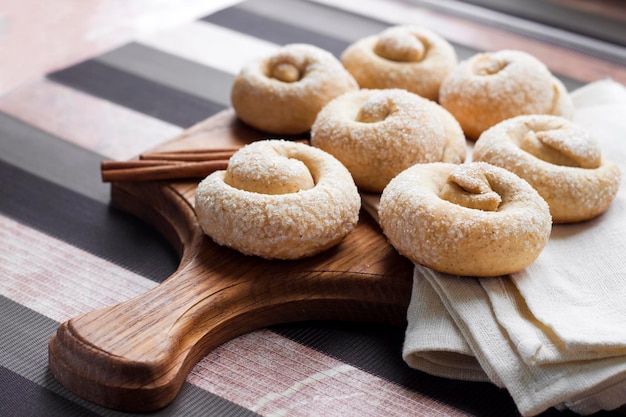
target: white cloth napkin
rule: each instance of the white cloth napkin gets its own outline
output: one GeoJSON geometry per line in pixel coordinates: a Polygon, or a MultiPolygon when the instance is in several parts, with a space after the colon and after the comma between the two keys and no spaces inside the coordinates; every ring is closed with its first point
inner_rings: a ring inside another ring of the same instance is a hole
{"type": "Polygon", "coordinates": [[[589,84],[571,93],[576,107],[574,121],[594,134],[599,142],[605,157],[619,164],[622,172],[622,184],[615,199],[607,212],[592,221],[568,225],[555,225],[549,242],[537,260],[523,271],[506,277],[476,278],[448,276],[420,266],[415,267],[413,293],[407,315],[408,321],[403,356],[409,366],[440,376],[468,380],[488,380],[509,391],[521,413],[526,416],[535,415],[551,407],[567,408],[582,414],[614,409],[626,403],[626,87],[609,79],[589,84]]]}

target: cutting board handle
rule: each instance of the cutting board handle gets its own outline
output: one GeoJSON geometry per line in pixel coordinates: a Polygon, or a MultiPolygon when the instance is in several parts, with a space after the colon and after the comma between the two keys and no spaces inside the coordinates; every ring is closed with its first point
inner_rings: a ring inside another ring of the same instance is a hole
{"type": "Polygon", "coordinates": [[[200,358],[216,346],[256,327],[253,318],[254,311],[264,309],[271,301],[266,294],[259,293],[259,285],[245,278],[245,274],[219,275],[206,273],[203,256],[193,258],[166,281],[146,293],[114,306],[94,311],[71,319],[62,324],[49,343],[50,366],[53,373],[64,386],[79,396],[108,407],[128,411],[146,411],[160,408],[170,403],[176,395],[189,371],[200,358]],[[256,293],[254,303],[249,299],[252,293],[256,293]],[[238,318],[247,318],[245,322],[238,318]]]}

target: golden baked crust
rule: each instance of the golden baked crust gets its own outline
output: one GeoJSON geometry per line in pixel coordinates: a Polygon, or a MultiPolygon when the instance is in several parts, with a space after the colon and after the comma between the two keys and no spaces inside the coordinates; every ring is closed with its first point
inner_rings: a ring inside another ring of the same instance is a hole
{"type": "Polygon", "coordinates": [[[200,182],[195,195],[195,208],[202,230],[218,244],[230,247],[248,255],[254,255],[270,259],[296,259],[316,254],[337,244],[356,226],[360,208],[360,195],[347,169],[331,155],[308,145],[281,140],[263,140],[245,146],[232,157],[227,170],[215,172],[200,182]]]}
{"type": "Polygon", "coordinates": [[[418,164],[404,171],[391,181],[382,194],[378,211],[381,227],[392,245],[402,254],[414,262],[444,273],[467,276],[495,276],[513,273],[524,268],[534,261],[543,249],[549,238],[552,224],[547,204],[528,183],[507,170],[482,162],[457,165],[444,163],[418,164]]]}
{"type": "Polygon", "coordinates": [[[456,52],[449,42],[431,30],[409,25],[391,27],[378,34],[364,38],[350,45],[342,54],[341,61],[346,68],[354,77],[362,88],[378,89],[401,88],[435,101],[438,99],[440,84],[446,76],[457,64],[456,52]]]}
{"type": "Polygon", "coordinates": [[[466,153],[466,141],[460,126],[448,112],[436,103],[404,90],[396,89],[375,90],[364,89],[346,93],[332,100],[319,114],[311,130],[311,144],[332,154],[346,166],[360,189],[372,192],[381,192],[390,180],[401,171],[416,163],[441,161],[453,163],[460,163],[464,161],[466,153]]]}
{"type": "Polygon", "coordinates": [[[485,131],[476,142],[473,153],[474,160],[484,161],[510,170],[530,183],[548,203],[555,223],[577,222],[590,219],[606,211],[617,193],[619,187],[621,176],[618,166],[602,157],[600,147],[589,133],[568,120],[556,116],[534,115],[516,117],[502,122],[485,131]]]}
{"type": "Polygon", "coordinates": [[[521,51],[503,50],[496,52],[478,54],[460,63],[446,78],[441,84],[439,100],[441,105],[451,112],[459,122],[468,138],[475,140],[485,130],[499,122],[512,117],[525,114],[546,114],[562,116],[568,118],[573,117],[573,104],[563,84],[551,74],[547,67],[533,56],[521,51]]]}
{"type": "Polygon", "coordinates": [[[328,52],[312,45],[302,44],[291,44],[283,47],[273,55],[249,64],[235,77],[231,92],[231,103],[238,117],[246,123],[258,129],[275,134],[297,134],[307,132],[321,108],[333,98],[345,92],[358,89],[357,83],[336,58],[328,52]]]}

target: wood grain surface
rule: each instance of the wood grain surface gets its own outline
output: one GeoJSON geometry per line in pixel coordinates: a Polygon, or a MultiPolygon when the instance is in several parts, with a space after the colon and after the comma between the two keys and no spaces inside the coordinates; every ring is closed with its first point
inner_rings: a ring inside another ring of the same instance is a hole
{"type": "MultiPolygon", "coordinates": [[[[54,376],[69,390],[81,397],[105,407],[127,411],[150,411],[164,407],[174,399],[191,368],[212,349],[242,334],[274,324],[306,320],[338,320],[403,325],[411,291],[412,264],[390,246],[374,220],[363,209],[356,229],[337,247],[310,258],[296,261],[271,261],[245,255],[217,245],[201,231],[193,210],[193,195],[198,181],[189,179],[176,181],[113,182],[112,201],[114,205],[154,225],[179,251],[182,260],[176,272],[160,285],[136,298],[68,320],[61,325],[49,344],[49,365],[54,376]]],[[[186,131],[178,137],[155,150],[161,152],[239,146],[264,137],[262,133],[249,128],[237,121],[232,111],[224,111],[186,131]]]]}

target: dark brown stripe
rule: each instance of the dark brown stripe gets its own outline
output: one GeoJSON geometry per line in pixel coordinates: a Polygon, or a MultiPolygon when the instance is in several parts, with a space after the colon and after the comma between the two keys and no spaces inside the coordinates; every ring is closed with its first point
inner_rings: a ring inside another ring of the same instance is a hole
{"type": "MultiPolygon", "coordinates": [[[[0,160],[0,213],[112,262],[146,277],[159,282],[167,278],[178,266],[178,257],[169,243],[149,226],[127,214],[111,208],[106,204],[90,199],[73,191],[26,172],[0,160]]],[[[87,175],[77,171],[75,175],[87,175]]],[[[73,161],[67,161],[69,167],[73,161]]]]}
{"type": "Polygon", "coordinates": [[[333,38],[328,36],[279,21],[255,14],[237,7],[232,7],[220,11],[211,15],[204,17],[202,20],[235,30],[255,37],[261,39],[281,45],[292,43],[306,43],[315,45],[332,53],[338,57],[344,49],[348,46],[347,42],[333,38]]]}
{"type": "Polygon", "coordinates": [[[130,43],[95,59],[125,72],[150,80],[156,83],[207,101],[216,105],[230,106],[230,90],[235,75],[158,50],[154,48],[136,43],[130,43]]]}
{"type": "Polygon", "coordinates": [[[68,86],[99,97],[181,127],[189,127],[200,121],[209,117],[224,109],[225,106],[172,88],[118,69],[93,59],[81,63],[48,75],[50,79],[68,86]]]}
{"type": "Polygon", "coordinates": [[[567,2],[560,2],[540,0],[518,0],[514,1],[502,0],[464,0],[465,2],[473,4],[503,13],[536,22],[582,35],[602,40],[626,47],[626,37],[625,22],[617,16],[602,15],[595,13],[593,9],[587,10],[567,2]]]}

